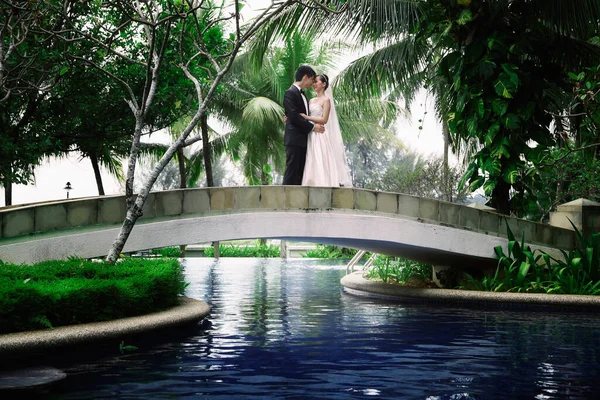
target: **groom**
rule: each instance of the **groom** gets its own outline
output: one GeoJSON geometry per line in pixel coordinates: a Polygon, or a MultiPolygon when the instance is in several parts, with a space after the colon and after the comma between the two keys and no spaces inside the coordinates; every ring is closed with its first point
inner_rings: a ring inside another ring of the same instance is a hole
{"type": "Polygon", "coordinates": [[[314,82],[316,77],[316,73],[310,66],[304,65],[298,68],[295,74],[295,83],[285,92],[284,99],[284,104],[285,114],[287,118],[285,128],[284,139],[284,143],[286,151],[286,169],[283,181],[283,185],[301,185],[302,181],[306,157],[308,135],[312,130],[323,133],[326,130],[322,124],[314,124],[300,116],[300,112],[309,115],[308,102],[302,90],[309,88],[314,82]]]}

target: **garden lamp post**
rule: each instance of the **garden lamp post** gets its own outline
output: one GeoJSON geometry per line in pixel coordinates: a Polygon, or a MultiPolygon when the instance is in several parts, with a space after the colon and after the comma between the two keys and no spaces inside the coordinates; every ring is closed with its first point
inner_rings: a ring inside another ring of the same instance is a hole
{"type": "Polygon", "coordinates": [[[64,188],[64,189],[67,193],[67,199],[69,199],[69,192],[73,189],[70,182],[67,182],[65,187],[64,188]]]}

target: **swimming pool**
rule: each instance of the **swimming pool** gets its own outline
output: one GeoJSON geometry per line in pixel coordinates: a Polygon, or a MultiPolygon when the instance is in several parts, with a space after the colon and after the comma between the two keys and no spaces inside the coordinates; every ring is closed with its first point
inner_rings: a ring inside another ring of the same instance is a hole
{"type": "Polygon", "coordinates": [[[184,261],[189,296],[211,304],[210,326],[206,329],[199,328],[182,339],[139,349],[129,354],[108,354],[100,360],[63,366],[69,377],[44,395],[51,398],[78,399],[126,398],[130,399],[191,398],[229,399],[302,398],[340,399],[373,397],[412,399],[494,399],[527,398],[533,399],[584,398],[594,397],[600,388],[600,317],[587,313],[508,311],[485,311],[439,305],[400,304],[381,300],[360,298],[344,293],[339,281],[345,272],[345,263],[331,260],[225,259],[190,258],[184,261]]]}

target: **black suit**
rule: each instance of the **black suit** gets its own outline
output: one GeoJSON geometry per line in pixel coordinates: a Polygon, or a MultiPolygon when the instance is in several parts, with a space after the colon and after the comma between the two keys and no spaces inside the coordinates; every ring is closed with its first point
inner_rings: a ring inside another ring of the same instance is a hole
{"type": "Polygon", "coordinates": [[[300,92],[296,86],[292,85],[285,93],[284,98],[284,107],[287,118],[285,127],[284,142],[286,150],[286,169],[283,181],[283,185],[301,185],[306,157],[306,152],[308,135],[314,126],[312,123],[300,116],[300,112],[308,115],[308,111],[305,106],[300,92]]]}

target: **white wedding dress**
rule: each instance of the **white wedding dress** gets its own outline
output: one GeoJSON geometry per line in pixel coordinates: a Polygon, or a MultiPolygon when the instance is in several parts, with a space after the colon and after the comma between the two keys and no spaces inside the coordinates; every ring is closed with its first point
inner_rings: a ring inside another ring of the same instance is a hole
{"type": "MultiPolygon", "coordinates": [[[[306,161],[303,175],[302,186],[308,186],[340,187],[341,179],[338,175],[334,153],[327,128],[326,131],[322,133],[311,131],[308,136],[306,161]]],[[[318,117],[323,115],[323,108],[314,101],[309,103],[309,115],[318,117]]]]}

